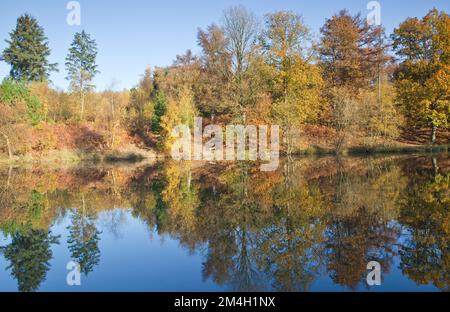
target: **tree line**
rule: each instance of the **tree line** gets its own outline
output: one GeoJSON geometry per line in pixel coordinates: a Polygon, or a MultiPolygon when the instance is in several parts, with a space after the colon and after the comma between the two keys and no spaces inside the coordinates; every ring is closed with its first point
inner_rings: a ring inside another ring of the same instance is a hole
{"type": "Polygon", "coordinates": [[[91,123],[102,129],[110,147],[114,146],[118,131],[125,131],[140,138],[144,145],[166,151],[171,145],[170,134],[174,126],[183,123],[192,124],[194,116],[203,116],[212,122],[267,123],[280,125],[283,133],[283,149],[288,154],[298,153],[298,142],[306,125],[316,125],[330,130],[335,151],[340,152],[348,145],[351,137],[358,137],[363,145],[389,144],[411,129],[429,128],[429,143],[435,144],[438,131],[447,133],[450,108],[450,18],[447,13],[432,8],[424,18],[406,18],[389,37],[382,26],[369,25],[360,14],[353,15],[344,9],[326,20],[320,31],[320,38],[315,38],[301,16],[291,10],[265,14],[262,24],[252,12],[241,6],[227,8],[223,14],[223,21],[198,30],[197,41],[202,51],[196,56],[189,50],[177,56],[172,65],[165,67],[147,68],[138,85],[130,90],[96,92],[92,80],[99,72],[96,62],[97,48],[95,40],[84,31],[75,34],[66,59],[67,78],[70,82],[69,92],[51,89],[48,84],[50,73],[58,68],[49,62],[50,50],[43,29],[35,18],[26,14],[19,18],[2,56],[11,67],[9,78],[5,79],[0,87],[0,129],[10,156],[12,155],[11,134],[17,132],[18,125],[36,126],[43,122],[68,123],[91,123]]]}

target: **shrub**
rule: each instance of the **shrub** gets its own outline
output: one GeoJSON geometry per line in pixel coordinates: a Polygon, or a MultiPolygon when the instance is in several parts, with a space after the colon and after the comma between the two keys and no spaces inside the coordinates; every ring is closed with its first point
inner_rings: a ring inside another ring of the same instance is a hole
{"type": "Polygon", "coordinates": [[[29,121],[32,125],[36,125],[43,120],[42,105],[40,101],[37,97],[32,95],[24,82],[11,80],[12,79],[5,79],[0,86],[0,102],[7,105],[11,106],[15,106],[22,103],[26,104],[27,110],[27,116],[29,121]]]}

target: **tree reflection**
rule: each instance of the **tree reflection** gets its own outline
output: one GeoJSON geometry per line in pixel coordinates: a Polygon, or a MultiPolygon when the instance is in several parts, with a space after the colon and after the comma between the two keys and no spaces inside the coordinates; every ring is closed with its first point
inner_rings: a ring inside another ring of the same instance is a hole
{"type": "Polygon", "coordinates": [[[100,232],[97,230],[95,222],[96,216],[86,212],[86,205],[84,195],[82,197],[82,208],[74,211],[71,217],[71,224],[68,228],[69,232],[68,245],[71,255],[72,260],[76,261],[80,266],[80,272],[87,276],[100,261],[100,251],[98,245],[100,232]]]}
{"type": "Polygon", "coordinates": [[[298,171],[294,170],[295,164],[288,160],[285,164],[281,181],[271,191],[273,199],[273,223],[264,230],[259,248],[261,264],[265,271],[273,280],[273,288],[278,291],[307,291],[318,275],[322,260],[322,252],[325,226],[321,219],[323,210],[323,195],[316,183],[307,181],[298,171]]]}
{"type": "Polygon", "coordinates": [[[326,247],[327,269],[331,278],[335,283],[346,287],[352,290],[356,290],[360,284],[364,287],[369,287],[365,282],[367,274],[367,262],[376,261],[381,264],[383,273],[388,273],[395,254],[396,244],[400,231],[399,225],[392,221],[397,217],[397,206],[406,182],[397,166],[389,161],[379,162],[375,159],[365,161],[365,172],[357,172],[353,170],[346,170],[344,165],[339,158],[336,165],[337,173],[331,180],[334,191],[330,197],[330,205],[331,209],[327,215],[326,247]]]}
{"type": "MultiPolygon", "coordinates": [[[[399,255],[400,267],[404,275],[419,284],[432,284],[441,289],[449,290],[450,270],[450,230],[448,157],[442,156],[431,161],[426,157],[346,158],[291,159],[283,161],[276,172],[262,173],[256,164],[243,162],[214,164],[167,161],[150,167],[99,169],[47,173],[43,181],[36,181],[37,175],[27,171],[3,172],[4,177],[10,177],[5,185],[0,185],[0,230],[13,238],[11,244],[1,249],[4,256],[10,261],[13,275],[18,281],[20,290],[29,291],[38,289],[48,270],[51,257],[51,245],[57,241],[48,230],[56,219],[70,217],[68,244],[72,259],[79,262],[83,273],[87,275],[95,269],[100,259],[100,233],[97,228],[97,214],[103,211],[132,211],[132,215],[144,221],[150,231],[176,239],[189,253],[199,253],[203,258],[202,277],[235,291],[275,290],[280,291],[307,291],[313,288],[319,277],[328,277],[337,285],[353,290],[364,289],[368,261],[379,261],[385,274],[390,271],[394,258],[399,255]]],[[[120,222],[111,216],[111,229],[120,222]]]]}
{"type": "Polygon", "coordinates": [[[52,233],[42,230],[35,230],[31,229],[23,232],[16,232],[12,237],[12,242],[7,246],[2,248],[3,254],[5,258],[11,264],[6,268],[11,270],[11,275],[18,281],[18,290],[22,292],[30,292],[38,290],[41,284],[45,279],[47,272],[50,268],[49,262],[52,258],[51,244],[58,244],[58,237],[50,234],[52,233]]]}
{"type": "Polygon", "coordinates": [[[431,283],[442,290],[450,291],[450,190],[450,176],[449,172],[439,173],[434,160],[432,170],[418,170],[417,174],[413,176],[409,183],[401,209],[400,221],[405,227],[408,233],[404,243],[400,248],[401,262],[400,266],[404,274],[417,283],[423,285],[431,283]]]}

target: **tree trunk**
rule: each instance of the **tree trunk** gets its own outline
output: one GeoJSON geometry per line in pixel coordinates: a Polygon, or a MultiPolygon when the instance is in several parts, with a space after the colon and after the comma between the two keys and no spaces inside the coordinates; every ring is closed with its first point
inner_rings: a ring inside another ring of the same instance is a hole
{"type": "Polygon", "coordinates": [[[432,127],[431,140],[431,144],[435,144],[436,142],[436,137],[437,129],[437,125],[436,127],[433,123],[432,127]]]}
{"type": "Polygon", "coordinates": [[[84,115],[84,104],[85,98],[84,91],[81,91],[81,107],[80,120],[83,121],[84,115]]]}
{"type": "Polygon", "coordinates": [[[6,142],[8,153],[9,159],[12,160],[13,156],[13,155],[10,142],[9,138],[6,134],[2,134],[6,142]]]}
{"type": "Polygon", "coordinates": [[[439,168],[438,166],[436,157],[432,157],[432,164],[434,177],[436,177],[438,174],[439,168]]]}
{"type": "Polygon", "coordinates": [[[12,172],[13,168],[10,164],[8,172],[7,187],[9,187],[11,182],[12,172]]]}

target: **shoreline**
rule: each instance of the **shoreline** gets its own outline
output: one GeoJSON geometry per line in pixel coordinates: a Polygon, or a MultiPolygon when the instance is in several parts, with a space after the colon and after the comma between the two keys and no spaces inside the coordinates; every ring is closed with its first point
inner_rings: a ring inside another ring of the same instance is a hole
{"type": "MultiPolygon", "coordinates": [[[[332,149],[327,149],[311,147],[307,149],[300,150],[292,154],[294,156],[308,156],[327,155],[346,156],[371,155],[414,154],[429,154],[450,153],[450,145],[446,144],[440,145],[428,145],[406,146],[376,146],[370,147],[358,146],[350,147],[346,148],[339,152],[332,149]]],[[[284,153],[283,156],[287,156],[284,153]]]]}
{"type": "MultiPolygon", "coordinates": [[[[0,165],[55,164],[70,166],[75,166],[83,163],[106,164],[132,163],[152,162],[169,158],[171,156],[161,153],[120,152],[114,151],[105,153],[91,152],[93,153],[67,150],[56,150],[44,155],[29,155],[17,156],[11,160],[4,156],[0,156],[0,165]]],[[[366,147],[358,146],[346,148],[337,154],[335,150],[311,147],[307,149],[299,150],[293,153],[290,157],[313,156],[362,156],[385,155],[431,154],[435,154],[450,153],[450,145],[421,145],[419,146],[382,146],[366,147]]],[[[287,157],[286,153],[280,151],[280,157],[287,157]]]]}

